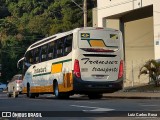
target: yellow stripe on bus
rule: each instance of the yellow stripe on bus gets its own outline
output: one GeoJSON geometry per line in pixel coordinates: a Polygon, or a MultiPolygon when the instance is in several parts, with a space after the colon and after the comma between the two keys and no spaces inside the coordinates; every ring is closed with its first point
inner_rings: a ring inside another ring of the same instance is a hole
{"type": "Polygon", "coordinates": [[[62,72],[62,63],[57,63],[59,64],[53,64],[52,67],[51,73],[58,73],[62,72]]]}
{"type": "MultiPolygon", "coordinates": [[[[34,86],[30,87],[30,92],[33,93],[38,93],[49,92],[53,92],[53,85],[49,85],[51,86],[34,86]]],[[[27,93],[27,87],[24,87],[22,91],[22,93],[27,93]]]]}
{"type": "MultiPolygon", "coordinates": [[[[64,82],[63,83],[58,85],[59,91],[60,92],[68,92],[73,90],[73,77],[71,73],[68,73],[64,75],[64,82]]],[[[50,86],[31,86],[30,88],[30,92],[33,93],[42,93],[46,92],[47,94],[47,92],[54,93],[54,92],[53,88],[54,89],[53,85],[48,85],[50,86]]],[[[27,93],[27,87],[25,87],[22,89],[22,93],[27,93]]]]}
{"type": "Polygon", "coordinates": [[[93,47],[105,47],[104,41],[102,40],[90,40],[90,45],[93,47]]]}

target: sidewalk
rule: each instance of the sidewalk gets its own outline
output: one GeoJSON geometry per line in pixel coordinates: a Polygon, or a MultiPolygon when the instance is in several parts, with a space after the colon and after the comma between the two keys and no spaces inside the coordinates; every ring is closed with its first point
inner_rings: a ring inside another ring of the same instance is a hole
{"type": "Polygon", "coordinates": [[[160,92],[128,92],[118,91],[120,92],[111,93],[107,93],[102,95],[106,98],[119,98],[134,99],[160,99],[160,92]]]}

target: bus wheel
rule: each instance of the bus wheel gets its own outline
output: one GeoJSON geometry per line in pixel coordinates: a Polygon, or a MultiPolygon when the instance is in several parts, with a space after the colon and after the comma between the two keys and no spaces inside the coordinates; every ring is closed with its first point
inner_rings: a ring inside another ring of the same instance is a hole
{"type": "Polygon", "coordinates": [[[89,99],[100,99],[104,96],[101,94],[96,94],[98,93],[94,94],[95,93],[91,94],[88,94],[89,99]]]}
{"type": "Polygon", "coordinates": [[[56,82],[54,82],[54,94],[56,98],[60,98],[60,95],[58,87],[58,83],[56,82]]]}
{"type": "Polygon", "coordinates": [[[67,93],[60,93],[58,87],[58,83],[56,82],[54,82],[54,92],[55,98],[60,99],[68,99],[69,98],[69,94],[67,93]]]}
{"type": "Polygon", "coordinates": [[[30,86],[31,85],[27,84],[27,97],[31,98],[35,98],[35,95],[32,93],[30,93],[30,86]]]}
{"type": "Polygon", "coordinates": [[[36,95],[35,93],[35,97],[39,97],[39,96],[38,92],[36,95]]]}
{"type": "Polygon", "coordinates": [[[30,86],[27,82],[27,97],[31,96],[29,95],[30,93],[30,86]]]}

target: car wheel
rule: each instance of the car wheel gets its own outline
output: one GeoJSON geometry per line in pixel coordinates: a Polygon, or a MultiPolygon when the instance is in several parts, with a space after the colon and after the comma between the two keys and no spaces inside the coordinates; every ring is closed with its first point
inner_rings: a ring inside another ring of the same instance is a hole
{"type": "Polygon", "coordinates": [[[9,93],[6,94],[8,95],[6,96],[11,97],[11,94],[9,93]]]}
{"type": "Polygon", "coordinates": [[[0,88],[0,91],[3,91],[3,88],[0,88]]]}
{"type": "Polygon", "coordinates": [[[14,98],[18,97],[18,93],[13,89],[13,96],[14,98]]]}

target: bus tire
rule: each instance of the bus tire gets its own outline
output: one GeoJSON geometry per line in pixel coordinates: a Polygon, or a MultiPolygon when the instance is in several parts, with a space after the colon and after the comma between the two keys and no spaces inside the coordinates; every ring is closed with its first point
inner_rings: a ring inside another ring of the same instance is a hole
{"type": "Polygon", "coordinates": [[[96,94],[94,94],[93,92],[92,94],[88,94],[89,99],[100,99],[104,96],[101,94],[94,93],[96,94]]]}
{"type": "Polygon", "coordinates": [[[54,82],[54,92],[55,98],[60,98],[61,96],[59,92],[58,86],[58,82],[54,82]]]}
{"type": "Polygon", "coordinates": [[[69,98],[69,94],[67,93],[63,93],[59,92],[58,86],[58,82],[54,82],[54,92],[55,98],[60,99],[68,99],[69,98]]]}
{"type": "Polygon", "coordinates": [[[35,97],[39,97],[39,94],[37,93],[36,92],[35,97]]]}
{"type": "Polygon", "coordinates": [[[31,93],[30,92],[30,86],[28,82],[27,85],[27,97],[31,98],[35,98],[35,94],[31,93]]]}

